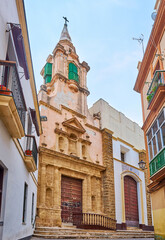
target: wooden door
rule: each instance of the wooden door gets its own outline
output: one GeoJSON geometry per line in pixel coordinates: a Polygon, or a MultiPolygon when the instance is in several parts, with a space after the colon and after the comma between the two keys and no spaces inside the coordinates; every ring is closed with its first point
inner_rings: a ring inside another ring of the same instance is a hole
{"type": "Polygon", "coordinates": [[[61,214],[62,222],[73,222],[73,213],[81,213],[82,211],[82,180],[72,178],[64,176],[62,176],[61,183],[61,214]]]}
{"type": "Polygon", "coordinates": [[[137,189],[137,184],[135,180],[131,177],[129,176],[125,176],[124,179],[124,184],[125,202],[125,213],[127,226],[134,227],[138,227],[139,225],[139,221],[138,206],[137,189]]]}

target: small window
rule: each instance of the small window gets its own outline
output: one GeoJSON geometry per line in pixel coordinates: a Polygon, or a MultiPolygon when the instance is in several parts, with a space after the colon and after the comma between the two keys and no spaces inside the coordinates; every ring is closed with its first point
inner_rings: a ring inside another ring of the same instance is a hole
{"type": "Polygon", "coordinates": [[[148,143],[149,152],[150,162],[153,158],[153,154],[152,147],[152,142],[150,141],[149,145],[148,143]]]}
{"type": "Polygon", "coordinates": [[[165,119],[164,115],[164,111],[163,110],[158,119],[159,125],[160,127],[161,125],[165,119]]]}
{"type": "Polygon", "coordinates": [[[125,162],[125,153],[121,152],[121,161],[124,162],[125,162]]]}
{"type": "Polygon", "coordinates": [[[148,141],[150,141],[152,137],[152,132],[150,128],[150,131],[148,133],[148,141]]]}
{"type": "Polygon", "coordinates": [[[154,156],[157,154],[157,150],[156,141],[155,135],[153,139],[153,144],[154,156]]]}
{"type": "Polygon", "coordinates": [[[157,136],[158,148],[159,152],[162,148],[162,144],[161,139],[160,130],[157,132],[157,136]]]}
{"type": "Polygon", "coordinates": [[[34,193],[32,193],[32,202],[31,215],[31,222],[33,225],[34,219],[34,193]]]}
{"type": "Polygon", "coordinates": [[[158,129],[157,124],[157,119],[153,125],[153,134],[155,134],[158,129]]]}
{"type": "Polygon", "coordinates": [[[163,146],[165,146],[165,123],[164,123],[161,128],[163,141],[163,146]]]}
{"type": "Polygon", "coordinates": [[[25,223],[26,222],[27,210],[27,196],[28,190],[28,186],[25,182],[24,187],[24,192],[23,207],[23,213],[22,222],[25,223]]]}

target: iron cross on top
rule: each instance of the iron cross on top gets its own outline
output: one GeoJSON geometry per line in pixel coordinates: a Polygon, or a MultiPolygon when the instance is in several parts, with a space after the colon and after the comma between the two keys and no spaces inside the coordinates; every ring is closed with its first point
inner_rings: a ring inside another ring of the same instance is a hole
{"type": "Polygon", "coordinates": [[[69,22],[67,18],[68,17],[63,17],[65,21],[66,26],[68,21],[69,22]]]}

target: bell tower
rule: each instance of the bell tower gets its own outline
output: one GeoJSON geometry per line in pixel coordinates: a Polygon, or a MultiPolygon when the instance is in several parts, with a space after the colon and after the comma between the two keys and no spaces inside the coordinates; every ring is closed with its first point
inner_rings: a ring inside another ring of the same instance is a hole
{"type": "Polygon", "coordinates": [[[66,17],[64,17],[65,21],[63,29],[61,33],[60,39],[53,51],[47,58],[46,63],[41,72],[44,79],[44,85],[41,86],[41,90],[45,90],[44,92],[40,90],[39,97],[40,98],[42,94],[46,95],[41,97],[47,97],[51,102],[56,108],[60,108],[60,104],[61,104],[78,112],[83,115],[87,115],[88,110],[87,105],[87,97],[89,93],[87,86],[87,72],[91,69],[85,61],[81,62],[79,61],[79,57],[76,52],[76,50],[73,44],[70,36],[68,30],[67,22],[69,22],[66,17]]]}
{"type": "Polygon", "coordinates": [[[87,97],[89,93],[86,82],[87,74],[90,68],[86,62],[80,62],[68,31],[68,21],[65,17],[65,23],[59,41],[51,54],[47,58],[46,63],[41,72],[45,83],[42,85],[38,96],[41,114],[42,116],[46,116],[46,121],[42,121],[42,127],[43,133],[40,138],[39,159],[39,168],[38,201],[37,205],[38,211],[38,215],[36,221],[36,226],[52,227],[56,226],[60,227],[66,223],[75,224],[75,214],[89,213],[93,212],[99,214],[103,212],[102,202],[102,171],[106,170],[103,165],[102,148],[102,133],[100,126],[99,116],[94,116],[90,115],[87,105],[87,97]]]}

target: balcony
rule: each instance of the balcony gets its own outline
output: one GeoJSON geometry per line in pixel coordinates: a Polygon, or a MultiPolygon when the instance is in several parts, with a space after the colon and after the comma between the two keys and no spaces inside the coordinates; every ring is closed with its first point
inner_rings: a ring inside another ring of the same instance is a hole
{"type": "Polygon", "coordinates": [[[161,180],[161,179],[165,174],[165,147],[150,163],[150,176],[151,180],[161,180]]]}
{"type": "Polygon", "coordinates": [[[0,60],[0,119],[1,119],[8,130],[9,134],[14,138],[20,138],[24,136],[25,136],[24,130],[25,128],[26,106],[20,81],[19,76],[15,62],[7,61],[0,60]]]}
{"type": "Polygon", "coordinates": [[[163,99],[164,99],[165,95],[165,70],[159,70],[157,71],[156,71],[153,78],[150,86],[147,93],[147,98],[149,105],[148,104],[148,109],[152,110],[156,110],[157,108],[160,104],[163,99]]]}
{"type": "Polygon", "coordinates": [[[24,160],[26,167],[29,172],[35,172],[37,169],[37,153],[38,153],[36,141],[34,136],[28,135],[25,136],[26,141],[25,148],[25,153],[24,151],[25,156],[24,160]]]}

